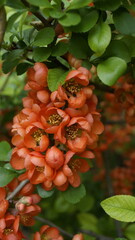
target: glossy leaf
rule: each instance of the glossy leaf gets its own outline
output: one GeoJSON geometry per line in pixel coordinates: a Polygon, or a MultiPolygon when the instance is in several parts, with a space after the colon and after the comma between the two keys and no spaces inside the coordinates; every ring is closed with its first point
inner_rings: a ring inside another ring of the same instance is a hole
{"type": "Polygon", "coordinates": [[[55,56],[61,56],[65,54],[68,50],[68,44],[64,42],[60,42],[58,43],[54,46],[52,50],[52,54],[50,55],[55,56]]]}
{"type": "Polygon", "coordinates": [[[121,33],[126,35],[130,35],[135,33],[135,19],[129,12],[122,9],[120,10],[115,12],[113,16],[115,26],[117,30],[121,33]]]}
{"type": "Polygon", "coordinates": [[[69,12],[67,13],[63,16],[63,17],[59,19],[59,23],[63,26],[68,27],[69,26],[73,26],[79,24],[79,23],[81,20],[81,18],[79,14],[75,12],[69,12]]]}
{"type": "Polygon", "coordinates": [[[101,202],[101,205],[102,207],[108,215],[117,220],[124,222],[134,222],[135,220],[135,197],[128,195],[117,195],[119,196],[114,196],[104,200],[104,201],[101,202]]]}
{"type": "Polygon", "coordinates": [[[117,57],[111,57],[106,60],[100,63],[97,68],[97,74],[101,81],[105,84],[109,86],[110,86],[114,85],[119,78],[121,76],[125,73],[127,66],[126,62],[122,59],[117,57]]]}
{"type": "Polygon", "coordinates": [[[63,69],[59,68],[55,68],[53,69],[49,69],[48,76],[48,86],[49,88],[52,92],[58,89],[58,86],[63,84],[65,81],[66,76],[68,73],[69,72],[65,72],[63,69]]]}
{"type": "Polygon", "coordinates": [[[82,0],[84,1],[80,0],[72,0],[68,8],[69,9],[77,9],[82,8],[86,6],[88,6],[88,4],[89,4],[94,0],[82,0]]]}
{"type": "Polygon", "coordinates": [[[7,157],[9,152],[11,149],[10,144],[8,142],[4,141],[0,142],[0,161],[7,161],[7,157]]]}
{"type": "Polygon", "coordinates": [[[114,1],[110,0],[96,0],[94,1],[96,8],[103,10],[106,10],[113,11],[117,9],[121,4],[121,0],[112,0],[114,1]]]}
{"type": "Polygon", "coordinates": [[[4,187],[5,186],[10,182],[17,176],[17,173],[11,170],[10,170],[0,167],[0,187],[4,187]]]}
{"type": "Polygon", "coordinates": [[[77,203],[85,196],[86,192],[85,188],[83,184],[82,183],[79,187],[75,188],[74,189],[71,185],[66,191],[62,192],[62,197],[63,195],[64,199],[70,203],[75,204],[77,203]]]}
{"type": "Polygon", "coordinates": [[[43,189],[40,185],[37,185],[37,191],[40,197],[42,198],[46,198],[51,197],[54,193],[55,190],[53,190],[47,191],[43,189]]]}
{"type": "Polygon", "coordinates": [[[42,62],[48,59],[48,58],[51,54],[51,48],[49,47],[38,47],[34,49],[33,54],[33,59],[37,62],[42,62]]]}
{"type": "Polygon", "coordinates": [[[30,4],[41,7],[49,8],[52,7],[48,0],[27,0],[30,4]]]}
{"type": "Polygon", "coordinates": [[[99,55],[102,55],[105,50],[109,44],[111,39],[111,30],[108,24],[103,22],[99,24],[96,24],[90,31],[88,37],[88,43],[91,49],[99,55]]]}
{"type": "Polygon", "coordinates": [[[46,27],[48,28],[41,29],[37,34],[34,41],[33,45],[36,46],[43,47],[49,44],[54,40],[55,34],[54,29],[50,27],[46,27]]]}
{"type": "Polygon", "coordinates": [[[23,63],[18,64],[16,68],[16,71],[18,76],[23,74],[27,71],[29,67],[32,67],[32,64],[27,62],[23,62],[23,63]]]}

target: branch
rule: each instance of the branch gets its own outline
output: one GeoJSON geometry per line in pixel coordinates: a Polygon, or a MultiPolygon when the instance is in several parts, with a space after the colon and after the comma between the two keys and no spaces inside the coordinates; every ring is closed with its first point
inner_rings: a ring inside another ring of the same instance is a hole
{"type": "MultiPolygon", "coordinates": [[[[73,238],[74,235],[67,232],[60,227],[48,220],[41,217],[35,217],[35,219],[46,224],[50,226],[55,227],[64,235],[70,238],[73,238]]],[[[79,233],[83,233],[92,237],[96,237],[97,240],[114,240],[114,238],[107,237],[102,235],[100,235],[88,230],[82,230],[82,228],[79,232],[79,233]]]]}
{"type": "MultiPolygon", "coordinates": [[[[39,11],[34,12],[36,11],[31,11],[33,14],[34,15],[43,23],[45,27],[51,26],[50,25],[50,24],[39,11]]],[[[30,9],[31,5],[25,0],[21,0],[21,1],[24,5],[26,7],[30,9]]]]}
{"type": "Polygon", "coordinates": [[[14,198],[14,195],[15,197],[17,193],[18,195],[18,192],[30,181],[27,179],[23,181],[15,188],[15,189],[12,193],[7,196],[6,200],[10,200],[14,198]]]}
{"type": "Polygon", "coordinates": [[[112,238],[105,236],[97,234],[89,230],[82,230],[81,228],[81,233],[83,233],[96,238],[96,240],[114,240],[114,238],[112,238]]]}
{"type": "Polygon", "coordinates": [[[44,223],[50,226],[55,227],[64,235],[70,238],[73,238],[74,235],[67,232],[61,228],[50,221],[49,220],[36,216],[38,217],[35,217],[36,220],[40,220],[39,221],[44,223]]]}

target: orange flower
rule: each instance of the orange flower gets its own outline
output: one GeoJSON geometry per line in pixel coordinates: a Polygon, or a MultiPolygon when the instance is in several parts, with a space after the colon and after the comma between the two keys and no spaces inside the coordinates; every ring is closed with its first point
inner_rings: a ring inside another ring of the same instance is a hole
{"type": "Polygon", "coordinates": [[[47,225],[45,225],[41,227],[40,232],[36,232],[34,236],[34,239],[32,240],[63,240],[63,238],[60,234],[60,233],[58,229],[54,227],[50,227],[47,225]]]}
{"type": "Polygon", "coordinates": [[[87,120],[86,118],[82,117],[73,117],[70,121],[68,125],[64,128],[60,127],[57,133],[56,140],[57,140],[63,143],[63,144],[67,144],[68,148],[75,152],[83,152],[85,149],[87,145],[87,137],[86,132],[88,132],[89,133],[91,129],[91,125],[87,120]]]}
{"type": "MultiPolygon", "coordinates": [[[[40,151],[42,152],[46,150],[48,148],[49,144],[49,140],[42,126],[42,124],[41,126],[39,122],[39,127],[38,127],[30,126],[30,127],[29,131],[26,132],[29,132],[25,135],[24,140],[24,144],[27,148],[31,148],[36,151],[40,151]]],[[[38,126],[38,124],[36,125],[38,126]]]]}
{"type": "Polygon", "coordinates": [[[12,154],[10,162],[11,165],[14,169],[19,170],[23,169],[25,166],[25,160],[26,156],[31,152],[26,148],[20,148],[22,149],[15,148],[12,153],[12,154]]]}
{"type": "Polygon", "coordinates": [[[29,89],[37,90],[41,90],[45,87],[47,86],[47,81],[48,69],[46,65],[42,63],[38,62],[36,63],[35,63],[34,67],[28,69],[27,74],[28,83],[26,84],[25,89],[26,90],[31,90],[29,89]]]}
{"type": "Polygon", "coordinates": [[[59,86],[58,91],[58,95],[64,100],[68,101],[69,107],[76,108],[81,108],[85,103],[88,94],[85,93],[88,92],[92,94],[92,92],[90,88],[86,87],[89,83],[89,79],[91,78],[91,73],[85,68],[81,67],[76,70],[74,70],[70,71],[66,78],[65,83],[63,86],[59,86]]]}
{"type": "Polygon", "coordinates": [[[51,148],[47,150],[45,157],[47,164],[52,168],[58,169],[63,165],[64,161],[64,156],[63,152],[56,147],[57,146],[52,146],[51,148]]]}
{"type": "Polygon", "coordinates": [[[19,218],[20,220],[19,216],[14,217],[16,216],[10,215],[9,214],[4,217],[6,218],[1,218],[0,221],[0,239],[3,240],[22,240],[23,236],[24,237],[20,231],[19,230],[19,218]]]}
{"type": "Polygon", "coordinates": [[[34,152],[34,151],[27,156],[26,161],[26,168],[29,170],[25,173],[25,177],[29,179],[32,184],[38,184],[43,182],[47,179],[52,179],[54,175],[55,171],[45,162],[45,159],[43,155],[38,152],[34,152]]]}
{"type": "Polygon", "coordinates": [[[76,152],[68,151],[65,156],[65,162],[63,167],[63,171],[64,173],[68,178],[68,180],[73,187],[77,187],[79,186],[81,182],[80,177],[78,173],[81,172],[81,173],[86,172],[90,169],[90,167],[86,159],[84,158],[90,159],[94,158],[94,154],[90,151],[86,151],[80,154],[74,153],[76,152]],[[76,154],[78,156],[73,156],[76,154]]]}

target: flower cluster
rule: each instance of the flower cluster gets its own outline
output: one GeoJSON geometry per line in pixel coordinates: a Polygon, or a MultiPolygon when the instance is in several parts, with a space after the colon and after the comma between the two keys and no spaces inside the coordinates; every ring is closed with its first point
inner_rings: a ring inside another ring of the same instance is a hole
{"type": "Polygon", "coordinates": [[[98,135],[102,133],[104,128],[100,120],[100,113],[96,111],[97,99],[93,92],[93,87],[89,86],[89,81],[91,78],[91,73],[86,68],[80,67],[75,70],[71,70],[68,74],[63,85],[60,85],[57,90],[51,93],[48,88],[47,83],[48,68],[42,63],[37,63],[27,71],[27,83],[24,89],[29,91],[28,96],[23,99],[23,104],[24,108],[14,118],[13,129],[14,135],[12,139],[12,142],[16,147],[13,152],[11,160],[12,167],[17,170],[26,169],[25,173],[20,176],[19,180],[29,179],[32,184],[42,184],[42,186],[45,190],[49,190],[55,187],[62,191],[67,189],[70,183],[74,187],[78,187],[81,182],[78,172],[86,172],[90,169],[87,159],[95,158],[92,150],[96,147],[98,139],[98,135]]]}
{"type": "Polygon", "coordinates": [[[19,182],[17,179],[13,179],[6,187],[1,187],[0,190],[0,239],[3,240],[12,240],[10,239],[18,240],[22,240],[24,237],[19,228],[20,223],[25,226],[32,226],[34,223],[34,216],[35,216],[41,212],[41,208],[36,204],[40,201],[40,198],[38,194],[33,193],[34,189],[33,185],[31,183],[27,183],[16,196],[11,199],[7,200],[10,194],[16,189],[19,184],[19,182]]]}

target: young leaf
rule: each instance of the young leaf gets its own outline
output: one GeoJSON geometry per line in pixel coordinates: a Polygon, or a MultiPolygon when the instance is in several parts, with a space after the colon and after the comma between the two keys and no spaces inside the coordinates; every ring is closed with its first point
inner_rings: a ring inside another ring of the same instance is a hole
{"type": "Polygon", "coordinates": [[[21,11],[17,12],[10,16],[7,23],[6,31],[11,31],[12,28],[16,21],[20,16],[20,15],[24,13],[24,11],[20,12],[21,11]]]}
{"type": "Polygon", "coordinates": [[[63,26],[68,27],[69,26],[73,26],[79,24],[79,23],[81,20],[81,18],[79,14],[75,12],[69,12],[67,13],[63,16],[63,17],[59,19],[59,23],[63,26]]]}
{"type": "Polygon", "coordinates": [[[47,191],[46,191],[39,185],[37,185],[37,189],[38,193],[39,194],[41,198],[47,198],[52,196],[53,195],[55,190],[47,191]]]}
{"type": "Polygon", "coordinates": [[[86,6],[88,6],[88,4],[89,4],[94,0],[82,0],[84,1],[80,0],[72,0],[68,8],[68,10],[73,9],[77,9],[82,8],[86,6]]]}
{"type": "Polygon", "coordinates": [[[114,196],[104,200],[104,201],[101,202],[101,205],[102,207],[108,215],[117,220],[125,222],[134,222],[135,220],[135,197],[128,195],[117,195],[119,196],[114,196]]]}
{"type": "Polygon", "coordinates": [[[127,66],[126,62],[122,59],[117,57],[111,57],[106,60],[100,63],[97,67],[97,74],[101,81],[105,84],[109,86],[110,86],[114,85],[119,78],[119,77],[123,75],[126,70],[127,66]]]}
{"type": "Polygon", "coordinates": [[[34,49],[33,54],[33,59],[37,62],[42,62],[48,59],[48,58],[51,54],[51,48],[49,47],[38,47],[34,49]]]}
{"type": "Polygon", "coordinates": [[[0,167],[0,187],[4,187],[5,186],[10,182],[17,176],[17,173],[11,170],[10,170],[0,167]]]}
{"type": "Polygon", "coordinates": [[[83,184],[82,183],[79,187],[75,188],[71,186],[66,190],[67,191],[62,192],[62,197],[63,195],[64,199],[70,203],[75,204],[79,202],[85,195],[86,194],[86,190],[83,184]]]}
{"type": "Polygon", "coordinates": [[[55,69],[50,69],[48,73],[48,86],[50,90],[50,91],[54,92],[53,91],[57,90],[59,85],[61,84],[62,85],[65,81],[66,76],[68,73],[69,72],[65,72],[63,69],[59,68],[53,68],[55,69]]]}
{"type": "Polygon", "coordinates": [[[49,44],[53,41],[55,36],[55,32],[53,28],[49,27],[46,28],[42,29],[37,33],[37,34],[34,41],[33,45],[36,46],[43,47],[49,44]]]}
{"type": "Polygon", "coordinates": [[[7,159],[9,151],[11,150],[11,148],[8,142],[4,141],[3,141],[1,142],[0,143],[0,161],[5,161],[9,160],[7,159]]]}
{"type": "Polygon", "coordinates": [[[102,55],[105,50],[109,44],[111,39],[111,30],[108,24],[103,22],[99,23],[101,24],[96,24],[90,31],[88,37],[88,43],[91,49],[99,55],[102,55]]]}

